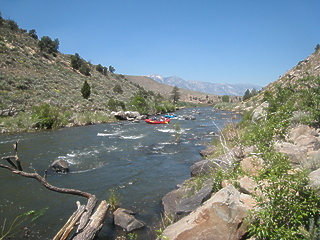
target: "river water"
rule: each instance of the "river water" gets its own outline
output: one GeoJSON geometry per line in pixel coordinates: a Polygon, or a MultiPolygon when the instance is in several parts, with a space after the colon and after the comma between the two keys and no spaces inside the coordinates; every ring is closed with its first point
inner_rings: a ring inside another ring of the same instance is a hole
{"type": "MultiPolygon", "coordinates": [[[[42,175],[43,171],[56,159],[65,159],[70,165],[70,172],[66,174],[49,173],[46,180],[55,186],[82,190],[96,195],[100,201],[109,197],[111,188],[119,195],[121,207],[137,212],[136,218],[145,222],[149,226],[137,232],[138,239],[155,239],[153,230],[159,227],[162,197],[191,176],[189,166],[202,159],[199,153],[207,142],[211,142],[217,133],[230,121],[234,113],[215,110],[209,106],[195,109],[190,108],[177,111],[177,116],[194,115],[196,120],[173,119],[169,124],[152,125],[142,121],[139,123],[123,122],[100,124],[82,127],[67,128],[54,131],[45,131],[33,133],[25,133],[9,135],[0,135],[0,157],[13,155],[13,149],[12,144],[19,138],[19,158],[25,171],[31,172],[35,170],[42,175]],[[175,131],[180,128],[179,136],[182,140],[177,144],[175,131]]],[[[7,226],[17,216],[28,211],[48,208],[45,214],[30,226],[30,239],[51,239],[76,209],[76,201],[86,204],[86,199],[71,195],[57,193],[49,191],[34,179],[29,179],[18,176],[5,169],[0,169],[0,226],[2,226],[6,218],[7,226]]],[[[120,231],[107,224],[100,234],[98,239],[113,239],[120,231]]]]}

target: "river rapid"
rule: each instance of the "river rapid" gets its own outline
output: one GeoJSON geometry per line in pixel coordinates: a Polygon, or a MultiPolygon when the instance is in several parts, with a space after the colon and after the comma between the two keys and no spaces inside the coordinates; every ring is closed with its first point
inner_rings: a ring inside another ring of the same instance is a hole
{"type": "MultiPolygon", "coordinates": [[[[66,174],[56,174],[49,172],[47,179],[49,183],[59,187],[78,189],[96,195],[100,201],[109,198],[111,188],[119,194],[121,207],[137,212],[136,218],[147,223],[148,227],[136,232],[138,239],[155,239],[154,229],[159,228],[159,222],[161,218],[161,200],[163,196],[185,180],[190,177],[190,166],[196,162],[202,160],[199,152],[205,148],[206,143],[211,142],[223,127],[230,122],[234,113],[216,110],[211,107],[204,107],[195,109],[191,108],[176,111],[177,116],[194,115],[197,120],[172,119],[169,124],[152,125],[144,122],[132,123],[126,121],[80,127],[68,128],[52,131],[6,135],[0,135],[0,157],[13,155],[13,143],[19,139],[19,158],[25,171],[31,172],[35,170],[41,175],[55,159],[65,159],[70,165],[70,172],[66,174]],[[181,139],[180,143],[176,143],[176,131],[180,127],[178,135],[181,139]]],[[[45,214],[29,226],[30,230],[30,239],[51,239],[76,209],[76,200],[85,205],[86,199],[71,195],[52,192],[46,189],[34,179],[29,179],[16,175],[5,169],[0,169],[0,228],[6,219],[6,227],[17,216],[31,210],[39,211],[44,208],[48,208],[45,214]]],[[[106,223],[98,239],[115,239],[116,235],[126,233],[106,223]]]]}

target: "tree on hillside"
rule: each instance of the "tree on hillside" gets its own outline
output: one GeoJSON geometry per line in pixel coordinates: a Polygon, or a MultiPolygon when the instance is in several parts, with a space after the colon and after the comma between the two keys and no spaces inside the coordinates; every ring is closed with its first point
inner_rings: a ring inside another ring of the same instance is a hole
{"type": "Polygon", "coordinates": [[[244,94],[243,99],[244,101],[250,98],[251,97],[251,93],[249,89],[247,89],[244,94]]]}
{"type": "Polygon", "coordinates": [[[89,76],[90,74],[90,68],[88,64],[82,59],[80,69],[79,68],[80,73],[81,73],[86,76],[89,76]]]}
{"type": "Polygon", "coordinates": [[[81,64],[81,59],[79,54],[77,53],[75,53],[75,54],[71,56],[71,67],[74,69],[79,69],[81,64]]]}
{"type": "Polygon", "coordinates": [[[80,71],[80,73],[85,74],[83,75],[89,76],[90,74],[90,68],[86,61],[80,57],[81,56],[77,53],[74,54],[76,55],[72,55],[71,58],[71,67],[80,71]]]}
{"type": "Polygon", "coordinates": [[[103,67],[103,73],[106,77],[108,74],[108,68],[107,67],[103,67]]]}
{"type": "Polygon", "coordinates": [[[176,86],[174,86],[171,92],[171,98],[174,104],[175,104],[179,101],[180,97],[180,92],[178,87],[176,86]]]}
{"type": "Polygon", "coordinates": [[[4,21],[3,16],[2,18],[2,13],[0,11],[0,26],[2,26],[4,21]]]}
{"type": "Polygon", "coordinates": [[[13,31],[17,31],[19,28],[18,24],[13,20],[8,20],[9,28],[13,31]]]}
{"type": "Polygon", "coordinates": [[[103,73],[103,66],[100,64],[99,64],[96,66],[96,70],[101,73],[103,73]]]}
{"type": "Polygon", "coordinates": [[[258,94],[259,92],[255,89],[254,88],[250,91],[248,88],[244,94],[243,99],[243,101],[244,101],[258,94]]]}
{"type": "Polygon", "coordinates": [[[36,30],[34,29],[29,30],[29,34],[28,32],[29,36],[30,36],[35,39],[38,39],[38,37],[36,33],[36,30]]]}
{"type": "Polygon", "coordinates": [[[227,95],[223,95],[222,98],[222,102],[224,102],[229,103],[230,99],[231,98],[227,95]]]}
{"type": "Polygon", "coordinates": [[[83,86],[82,85],[81,91],[83,98],[88,99],[90,97],[91,93],[91,88],[87,81],[85,79],[83,86]]]}
{"type": "Polygon", "coordinates": [[[320,44],[317,44],[315,48],[316,53],[320,48],[320,44]]]}
{"type": "Polygon", "coordinates": [[[115,68],[114,67],[110,65],[109,68],[109,72],[114,73],[115,72],[115,68]]]}
{"type": "Polygon", "coordinates": [[[53,40],[48,36],[43,36],[39,42],[38,41],[38,46],[40,49],[40,51],[45,52],[49,54],[54,54],[58,52],[59,46],[59,40],[57,38],[53,40]]]}

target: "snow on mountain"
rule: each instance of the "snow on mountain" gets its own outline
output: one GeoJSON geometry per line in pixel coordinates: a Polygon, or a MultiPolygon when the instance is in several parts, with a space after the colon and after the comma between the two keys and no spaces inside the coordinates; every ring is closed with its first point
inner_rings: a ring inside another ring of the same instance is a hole
{"type": "Polygon", "coordinates": [[[263,87],[262,86],[251,84],[235,84],[219,83],[215,83],[196,81],[188,81],[176,76],[164,77],[160,75],[156,74],[148,76],[152,79],[158,82],[168,85],[190,90],[195,91],[211,94],[220,95],[243,96],[246,90],[248,89],[252,90],[253,89],[259,90],[263,87]]]}

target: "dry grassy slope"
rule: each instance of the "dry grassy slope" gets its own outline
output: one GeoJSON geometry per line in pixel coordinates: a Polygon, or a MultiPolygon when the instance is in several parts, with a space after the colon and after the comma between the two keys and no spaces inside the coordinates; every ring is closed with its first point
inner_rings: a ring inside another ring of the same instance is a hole
{"type": "Polygon", "coordinates": [[[4,26],[0,28],[0,109],[3,109],[12,107],[18,110],[27,110],[31,107],[45,102],[67,108],[73,111],[102,110],[107,110],[107,101],[111,98],[126,102],[139,90],[137,85],[127,80],[124,76],[116,74],[110,74],[106,76],[96,71],[94,65],[90,65],[91,69],[91,76],[85,76],[71,68],[70,63],[70,55],[58,53],[56,57],[39,52],[37,45],[38,40],[31,38],[26,32],[21,30],[13,31],[4,26]],[[91,95],[89,100],[83,99],[80,89],[86,79],[91,86],[91,95]],[[120,94],[113,93],[113,89],[116,84],[120,84],[125,93],[120,94]]]}

